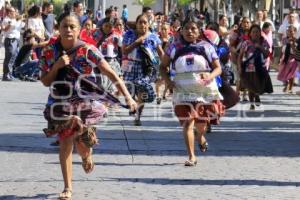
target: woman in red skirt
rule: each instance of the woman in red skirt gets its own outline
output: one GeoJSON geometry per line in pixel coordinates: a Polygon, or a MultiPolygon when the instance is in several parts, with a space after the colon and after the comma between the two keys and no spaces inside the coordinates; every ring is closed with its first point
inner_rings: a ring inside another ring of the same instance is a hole
{"type": "Polygon", "coordinates": [[[213,124],[218,124],[220,116],[224,114],[224,107],[220,100],[224,99],[219,92],[215,77],[221,74],[222,70],[219,61],[219,59],[213,46],[204,41],[198,43],[197,40],[199,36],[199,29],[196,22],[188,18],[184,23],[181,38],[177,41],[169,46],[162,60],[161,69],[162,76],[169,86],[173,87],[173,101],[175,114],[183,128],[183,133],[187,149],[188,158],[185,162],[185,166],[195,166],[197,162],[194,150],[194,127],[197,129],[198,135],[197,141],[202,152],[207,150],[208,144],[204,135],[208,123],[213,124]],[[167,66],[170,66],[172,73],[175,74],[174,80],[171,80],[168,74],[167,66]]]}

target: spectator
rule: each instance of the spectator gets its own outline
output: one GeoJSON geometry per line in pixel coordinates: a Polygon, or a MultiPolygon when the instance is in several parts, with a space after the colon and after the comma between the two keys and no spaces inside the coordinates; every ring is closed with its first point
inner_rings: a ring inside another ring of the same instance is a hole
{"type": "Polygon", "coordinates": [[[45,40],[45,27],[43,21],[41,17],[40,7],[36,5],[33,5],[28,11],[28,18],[27,29],[31,29],[34,32],[35,36],[37,42],[41,42],[45,40]]]}
{"type": "Polygon", "coordinates": [[[300,33],[299,28],[300,28],[300,24],[298,20],[297,15],[296,13],[292,12],[293,13],[289,13],[287,20],[287,22],[283,21],[282,25],[279,28],[278,33],[279,41],[282,42],[282,41],[286,36],[286,31],[289,26],[292,25],[297,29],[296,34],[296,38],[299,38],[300,34],[298,33],[300,33]]]}
{"type": "Polygon", "coordinates": [[[85,14],[84,16],[83,5],[80,1],[75,1],[73,4],[73,11],[78,18],[80,23],[80,25],[82,28],[87,17],[85,14]]]}
{"type": "Polygon", "coordinates": [[[27,29],[23,34],[23,45],[18,54],[14,64],[14,76],[22,80],[32,81],[36,81],[38,77],[39,73],[38,60],[37,56],[34,50],[34,48],[41,47],[45,46],[48,43],[41,44],[37,43],[35,39],[35,35],[31,29],[27,29]]]}
{"type": "Polygon", "coordinates": [[[123,21],[125,26],[127,25],[128,17],[128,11],[127,6],[125,3],[123,6],[122,16],[121,17],[123,21]]]}
{"type": "Polygon", "coordinates": [[[98,9],[95,14],[95,24],[97,24],[102,18],[102,9],[100,5],[98,8],[98,9]]]}
{"type": "Polygon", "coordinates": [[[114,13],[113,9],[109,8],[105,10],[105,18],[101,19],[97,24],[97,27],[100,28],[101,28],[104,21],[104,19],[108,17],[109,18],[113,18],[114,13]]]}
{"type": "Polygon", "coordinates": [[[45,27],[45,37],[46,39],[50,39],[53,36],[54,32],[54,26],[56,23],[55,19],[55,15],[53,13],[53,4],[46,2],[44,2],[42,8],[42,17],[43,23],[45,27]]]}
{"type": "Polygon", "coordinates": [[[21,21],[16,21],[16,12],[14,7],[8,7],[6,10],[7,15],[4,19],[2,25],[2,29],[5,37],[4,42],[5,54],[3,66],[3,74],[2,81],[12,81],[14,78],[12,74],[13,70],[13,65],[19,49],[20,32],[21,30],[24,26],[21,21]]]}
{"type": "Polygon", "coordinates": [[[119,7],[114,7],[114,13],[113,17],[118,18],[119,17],[118,8],[119,7]]]}

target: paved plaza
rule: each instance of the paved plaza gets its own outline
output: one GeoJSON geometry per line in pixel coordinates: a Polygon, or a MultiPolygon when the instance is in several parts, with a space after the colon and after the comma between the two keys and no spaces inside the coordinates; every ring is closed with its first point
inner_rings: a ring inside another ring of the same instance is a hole
{"type": "MultiPolygon", "coordinates": [[[[128,111],[123,109],[112,109],[107,117],[98,126],[98,135],[100,142],[94,151],[95,169],[91,174],[86,175],[81,166],[80,156],[74,154],[73,185],[73,200],[129,200],[144,199],[217,200],[263,199],[278,200],[300,199],[300,175],[299,171],[300,161],[300,96],[282,94],[282,84],[276,80],[276,72],[271,72],[275,90],[274,94],[262,96],[263,105],[256,110],[249,112],[249,103],[241,103],[228,111],[219,126],[213,126],[213,133],[206,135],[210,145],[209,151],[204,154],[197,149],[198,163],[196,167],[184,167],[183,163],[187,159],[181,128],[172,112],[172,105],[170,101],[165,101],[159,106],[154,103],[147,105],[142,120],[142,127],[133,127],[133,118],[128,115],[128,111]]],[[[48,145],[56,138],[45,138],[41,130],[47,125],[43,117],[43,110],[49,90],[40,83],[20,82],[0,82],[0,128],[0,200],[23,199],[29,200],[48,199],[57,199],[57,194],[63,190],[63,182],[58,157],[58,148],[48,145]]],[[[3,48],[0,53],[3,56],[3,48]]],[[[294,90],[300,90],[298,86],[294,90]]]]}

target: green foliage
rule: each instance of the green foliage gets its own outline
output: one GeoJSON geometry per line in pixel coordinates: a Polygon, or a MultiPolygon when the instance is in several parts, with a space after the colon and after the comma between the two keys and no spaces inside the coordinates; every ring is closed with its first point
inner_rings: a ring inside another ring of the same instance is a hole
{"type": "Polygon", "coordinates": [[[57,16],[59,16],[63,11],[63,7],[66,2],[67,4],[67,0],[52,0],[53,6],[54,6],[54,10],[53,13],[57,16]]]}
{"type": "Polygon", "coordinates": [[[189,4],[195,1],[196,0],[178,0],[178,4],[181,6],[189,4]]]}
{"type": "Polygon", "coordinates": [[[150,6],[154,4],[155,2],[156,4],[156,0],[135,0],[135,4],[137,4],[143,6],[150,6]]]}

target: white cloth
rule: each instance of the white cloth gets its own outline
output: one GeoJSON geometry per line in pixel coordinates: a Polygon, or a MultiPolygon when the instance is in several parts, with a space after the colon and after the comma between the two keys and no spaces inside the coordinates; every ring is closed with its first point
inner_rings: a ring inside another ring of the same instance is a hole
{"type": "Polygon", "coordinates": [[[175,61],[174,66],[176,73],[174,80],[176,87],[173,94],[173,103],[184,102],[201,102],[208,103],[214,100],[222,100],[223,98],[221,94],[219,93],[217,84],[215,79],[207,85],[203,85],[200,83],[201,77],[200,77],[202,73],[210,73],[211,70],[206,60],[203,56],[194,54],[185,55],[181,56],[175,61]]]}
{"type": "Polygon", "coordinates": [[[42,18],[38,17],[39,18],[28,18],[28,22],[27,27],[28,29],[32,29],[35,34],[40,38],[44,38],[45,34],[45,28],[43,23],[42,18]]]}
{"type": "Polygon", "coordinates": [[[24,22],[20,21],[16,21],[15,19],[12,19],[8,17],[5,17],[2,23],[3,26],[5,27],[9,25],[10,24],[11,26],[7,31],[3,31],[5,39],[6,38],[11,38],[11,39],[13,38],[20,39],[20,35],[21,29],[25,26],[24,22]]]}
{"type": "MultiPolygon", "coordinates": [[[[283,24],[279,27],[278,33],[283,35],[282,38],[285,38],[287,35],[287,31],[288,27],[292,24],[285,23],[281,23],[283,24]]],[[[293,26],[297,29],[296,34],[296,38],[299,38],[300,36],[300,23],[294,23],[293,26]]]]}

